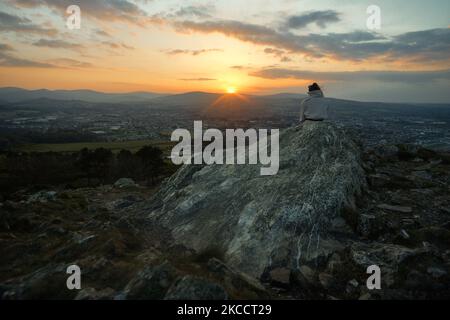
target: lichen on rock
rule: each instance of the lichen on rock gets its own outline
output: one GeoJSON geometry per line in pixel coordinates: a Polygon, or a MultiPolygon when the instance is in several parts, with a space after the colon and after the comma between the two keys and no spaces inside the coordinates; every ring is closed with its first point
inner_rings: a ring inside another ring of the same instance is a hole
{"type": "Polygon", "coordinates": [[[332,123],[307,121],[302,125],[290,128],[280,132],[280,167],[278,173],[272,176],[260,176],[260,165],[185,165],[163,185],[159,191],[144,207],[149,219],[157,221],[170,230],[175,241],[200,252],[213,249],[221,251],[226,263],[257,278],[265,271],[278,267],[298,268],[305,263],[317,262],[320,257],[331,253],[342,245],[331,230],[332,221],[340,216],[344,207],[354,207],[355,198],[365,187],[365,178],[360,159],[360,151],[354,141],[332,123]]]}

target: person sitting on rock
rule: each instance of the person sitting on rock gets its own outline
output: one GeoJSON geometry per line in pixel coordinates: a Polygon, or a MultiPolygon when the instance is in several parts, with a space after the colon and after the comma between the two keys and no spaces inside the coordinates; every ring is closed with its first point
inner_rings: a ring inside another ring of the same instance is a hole
{"type": "Polygon", "coordinates": [[[300,110],[300,124],[307,120],[316,121],[321,121],[325,120],[329,118],[328,113],[329,106],[327,101],[324,97],[323,93],[321,89],[317,83],[312,83],[314,84],[308,86],[309,91],[308,92],[309,97],[302,100],[300,110]]]}

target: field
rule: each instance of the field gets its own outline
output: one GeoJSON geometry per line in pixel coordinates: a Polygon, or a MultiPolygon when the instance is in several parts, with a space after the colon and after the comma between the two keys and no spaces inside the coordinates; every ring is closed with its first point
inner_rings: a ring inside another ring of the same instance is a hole
{"type": "Polygon", "coordinates": [[[101,148],[109,149],[114,152],[118,152],[122,149],[128,150],[132,152],[135,152],[144,146],[149,145],[160,148],[162,150],[167,154],[169,153],[174,144],[173,142],[169,141],[145,140],[137,140],[135,141],[104,142],[69,143],[45,144],[30,144],[19,146],[13,151],[32,152],[76,152],[84,148],[92,149],[101,148]]]}

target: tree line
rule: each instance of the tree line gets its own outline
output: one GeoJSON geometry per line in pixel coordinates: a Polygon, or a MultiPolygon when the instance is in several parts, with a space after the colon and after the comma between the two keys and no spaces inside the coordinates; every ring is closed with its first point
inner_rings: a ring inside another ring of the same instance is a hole
{"type": "Polygon", "coordinates": [[[109,149],[101,148],[90,150],[86,148],[74,153],[48,152],[5,152],[0,159],[0,191],[4,195],[25,187],[41,188],[47,186],[62,185],[66,187],[80,187],[114,183],[118,179],[124,177],[131,178],[137,182],[149,185],[154,185],[161,179],[174,171],[173,164],[164,161],[163,153],[159,148],[151,146],[145,146],[133,153],[128,150],[122,150],[116,154],[109,149]]]}

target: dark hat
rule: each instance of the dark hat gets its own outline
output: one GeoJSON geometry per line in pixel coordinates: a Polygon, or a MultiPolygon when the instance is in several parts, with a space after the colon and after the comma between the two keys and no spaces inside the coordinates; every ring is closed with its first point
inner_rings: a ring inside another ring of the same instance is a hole
{"type": "Polygon", "coordinates": [[[321,89],[317,83],[313,83],[313,84],[308,86],[309,92],[318,90],[322,90],[321,89]]]}

